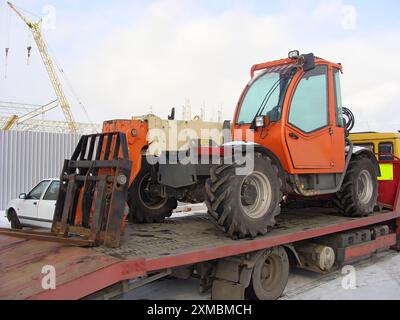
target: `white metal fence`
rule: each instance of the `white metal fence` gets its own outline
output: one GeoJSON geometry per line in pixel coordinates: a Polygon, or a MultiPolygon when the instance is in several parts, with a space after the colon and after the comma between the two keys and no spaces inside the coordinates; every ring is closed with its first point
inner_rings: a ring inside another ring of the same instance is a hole
{"type": "Polygon", "coordinates": [[[17,197],[20,193],[27,192],[43,179],[48,178],[60,177],[64,159],[70,158],[79,140],[79,135],[52,133],[17,131],[0,131],[0,210],[5,210],[8,201],[17,197]]]}

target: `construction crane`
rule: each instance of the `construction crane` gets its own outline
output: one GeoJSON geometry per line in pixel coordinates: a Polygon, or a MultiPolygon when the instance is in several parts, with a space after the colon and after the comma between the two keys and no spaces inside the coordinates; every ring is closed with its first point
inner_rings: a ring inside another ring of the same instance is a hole
{"type": "Polygon", "coordinates": [[[58,100],[55,100],[30,112],[26,114],[21,116],[13,115],[6,121],[2,128],[2,130],[9,130],[16,124],[18,125],[26,122],[38,116],[38,115],[43,114],[57,107],[58,105],[58,100]]]}
{"type": "MultiPolygon", "coordinates": [[[[62,86],[54,65],[42,36],[40,26],[42,22],[42,19],[35,23],[31,21],[20,12],[11,2],[7,2],[13,11],[22,19],[32,32],[37,46],[56,94],[58,102],[62,109],[65,117],[68,124],[69,131],[72,133],[77,133],[77,127],[72,114],[68,101],[62,88],[62,86]]],[[[18,121],[18,116],[14,116],[10,118],[5,127],[5,129],[10,128],[18,121]]]]}
{"type": "Polygon", "coordinates": [[[14,125],[19,125],[51,110],[56,108],[59,104],[57,99],[45,105],[32,110],[27,113],[23,115],[18,115],[14,114],[9,117],[3,125],[1,129],[6,131],[11,129],[14,125]]]}

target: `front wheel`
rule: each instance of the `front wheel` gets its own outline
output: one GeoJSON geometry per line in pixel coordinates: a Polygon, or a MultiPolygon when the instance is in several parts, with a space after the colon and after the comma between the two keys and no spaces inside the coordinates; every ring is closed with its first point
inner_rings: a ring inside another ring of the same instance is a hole
{"type": "Polygon", "coordinates": [[[250,237],[267,234],[268,228],[275,225],[275,218],[280,212],[280,203],[282,199],[282,195],[281,191],[282,183],[278,174],[278,168],[272,163],[270,158],[257,152],[254,158],[248,157],[248,161],[254,161],[254,170],[247,175],[240,175],[237,170],[240,166],[236,165],[224,164],[216,168],[212,168],[211,177],[206,183],[206,202],[210,216],[216,220],[217,224],[234,239],[250,237]]]}
{"type": "Polygon", "coordinates": [[[9,209],[8,212],[7,216],[10,223],[12,229],[16,229],[21,230],[22,228],[22,226],[16,213],[14,209],[9,209]]]}
{"type": "Polygon", "coordinates": [[[128,203],[130,209],[129,216],[130,221],[137,223],[160,223],[164,222],[165,218],[170,217],[172,214],[173,210],[177,208],[177,200],[173,198],[154,197],[149,191],[152,184],[156,184],[156,182],[152,180],[152,168],[144,158],[142,162],[142,167],[134,182],[129,190],[128,203]]]}
{"type": "Polygon", "coordinates": [[[377,202],[378,194],[378,187],[377,172],[371,160],[366,157],[360,157],[352,158],[342,186],[340,191],[336,195],[335,204],[345,216],[352,217],[360,217],[369,215],[373,212],[377,202]]]}

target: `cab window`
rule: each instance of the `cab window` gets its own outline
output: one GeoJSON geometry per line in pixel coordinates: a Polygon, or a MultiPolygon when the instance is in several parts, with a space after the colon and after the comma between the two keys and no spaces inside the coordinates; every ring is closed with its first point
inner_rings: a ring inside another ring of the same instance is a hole
{"type": "Polygon", "coordinates": [[[380,143],[379,146],[379,152],[378,150],[379,156],[379,160],[382,161],[393,161],[394,159],[394,152],[393,143],[389,142],[391,143],[380,143]]]}
{"type": "Polygon", "coordinates": [[[58,181],[53,181],[47,190],[45,195],[43,199],[46,200],[53,201],[57,201],[60,186],[60,182],[58,181]]]}
{"type": "Polygon", "coordinates": [[[274,110],[280,112],[280,108],[283,102],[288,84],[291,80],[293,68],[292,66],[284,66],[286,67],[272,68],[268,69],[253,80],[249,86],[245,95],[241,103],[240,109],[237,121],[238,124],[249,124],[252,122],[258,111],[260,111],[262,115],[266,115],[274,110]]]}
{"type": "Polygon", "coordinates": [[[340,72],[339,70],[335,69],[334,70],[334,77],[335,95],[335,99],[336,119],[336,123],[338,127],[344,127],[343,111],[343,107],[341,91],[340,72]]]}
{"type": "Polygon", "coordinates": [[[327,126],[329,122],[328,111],[328,93],[327,70],[327,66],[317,66],[316,68],[304,74],[297,87],[291,103],[289,118],[289,123],[307,134],[327,126]]]}

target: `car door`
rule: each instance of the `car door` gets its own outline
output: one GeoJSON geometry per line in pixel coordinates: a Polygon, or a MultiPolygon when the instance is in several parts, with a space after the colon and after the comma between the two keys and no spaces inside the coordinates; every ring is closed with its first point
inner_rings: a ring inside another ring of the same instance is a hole
{"type": "Polygon", "coordinates": [[[49,180],[43,180],[34,188],[30,192],[24,200],[22,200],[18,209],[18,215],[21,220],[26,220],[30,223],[37,220],[38,216],[38,207],[42,196],[44,192],[47,188],[50,182],[49,180]]]}
{"type": "Polygon", "coordinates": [[[314,69],[305,73],[299,81],[292,96],[287,122],[285,130],[286,140],[293,165],[295,169],[333,169],[335,166],[333,154],[334,150],[333,146],[332,131],[333,129],[330,124],[328,85],[328,67],[324,65],[319,65],[314,69]]]}
{"type": "Polygon", "coordinates": [[[52,223],[55,209],[56,203],[58,196],[60,185],[60,181],[56,180],[53,180],[48,187],[45,192],[39,204],[38,211],[38,219],[43,222],[52,223]]]}

